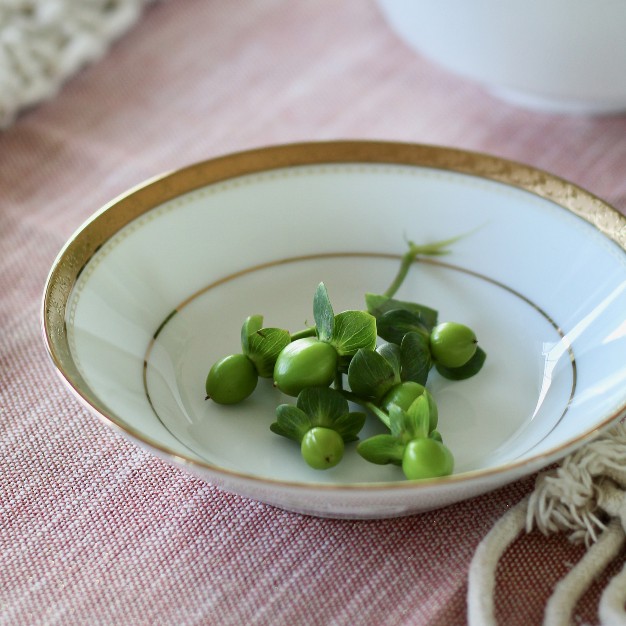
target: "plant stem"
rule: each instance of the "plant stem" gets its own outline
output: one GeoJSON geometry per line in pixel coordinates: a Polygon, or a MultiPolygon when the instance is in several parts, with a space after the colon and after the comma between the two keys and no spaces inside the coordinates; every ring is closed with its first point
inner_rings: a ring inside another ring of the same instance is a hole
{"type": "Polygon", "coordinates": [[[338,391],[343,391],[343,378],[341,373],[337,372],[335,376],[334,384],[334,388],[338,391]]]}
{"type": "Polygon", "coordinates": [[[389,429],[391,428],[390,423],[390,419],[388,415],[381,409],[377,406],[370,402],[366,402],[364,406],[377,416],[384,425],[389,429]]]}
{"type": "Polygon", "coordinates": [[[383,424],[388,428],[390,428],[390,423],[389,416],[371,401],[365,400],[350,391],[345,390],[341,390],[342,395],[348,400],[353,402],[369,410],[380,419],[383,424]]]}
{"type": "Polygon", "coordinates": [[[307,337],[312,337],[316,335],[316,327],[315,326],[308,328],[304,329],[291,334],[291,341],[295,341],[295,340],[307,337]]]}
{"type": "Polygon", "coordinates": [[[429,244],[417,245],[413,242],[409,242],[409,250],[402,256],[400,266],[394,279],[383,295],[389,297],[393,297],[404,281],[411,266],[417,259],[418,255],[431,256],[437,256],[444,255],[449,253],[448,246],[460,239],[463,235],[429,244]]]}

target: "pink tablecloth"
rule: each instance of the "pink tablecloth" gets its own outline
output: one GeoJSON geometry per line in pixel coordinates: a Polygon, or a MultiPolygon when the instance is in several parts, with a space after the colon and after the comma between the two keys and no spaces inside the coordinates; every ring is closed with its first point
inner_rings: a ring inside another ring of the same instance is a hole
{"type": "MultiPolygon", "coordinates": [[[[39,330],[40,297],[47,271],[64,241],[101,204],[143,179],[211,156],[262,145],[310,139],[371,138],[442,144],[488,152],[532,164],[577,183],[626,211],[626,117],[563,117],[520,110],[493,99],[475,85],[451,75],[408,50],[390,31],[373,3],[353,0],[241,2],[173,0],[150,7],[139,24],[100,62],[76,76],[55,99],[23,115],[0,136],[0,624],[60,624],[406,625],[466,623],[467,567],[478,543],[499,517],[533,487],[532,477],[480,498],[411,518],[367,522],[337,521],[303,517],[225,493],[161,462],[90,417],[67,393],[47,360],[39,330]]],[[[502,625],[539,624],[550,588],[583,553],[561,536],[527,535],[507,553],[498,575],[497,612],[502,625]]],[[[600,580],[581,602],[577,612],[578,623],[595,623],[600,580]]]]}

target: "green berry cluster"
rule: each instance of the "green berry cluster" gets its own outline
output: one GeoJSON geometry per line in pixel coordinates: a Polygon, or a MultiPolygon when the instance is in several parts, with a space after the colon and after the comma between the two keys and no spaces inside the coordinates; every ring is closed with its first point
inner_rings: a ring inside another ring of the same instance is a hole
{"type": "Polygon", "coordinates": [[[241,333],[242,351],[219,360],[210,368],[206,381],[206,396],[219,404],[236,404],[252,394],[261,378],[270,378],[281,392],[297,398],[296,404],[279,404],[271,431],[298,442],[304,462],[316,469],[326,469],[337,465],[343,457],[346,443],[356,441],[369,413],[381,420],[390,432],[358,442],[357,451],[365,460],[378,464],[392,463],[401,466],[406,478],[413,480],[445,476],[452,473],[454,464],[452,453],[445,445],[438,429],[438,408],[426,384],[432,368],[448,379],[460,380],[473,376],[482,368],[487,354],[478,346],[475,333],[467,326],[454,322],[439,323],[437,311],[423,305],[392,298],[418,255],[444,254],[451,240],[423,246],[411,245],[402,260],[398,275],[383,295],[365,294],[366,310],[349,310],[335,315],[324,282],[318,285],[313,300],[314,327],[293,334],[284,329],[263,327],[263,316],[253,315],[244,322],[241,333]],[[358,405],[365,411],[351,411],[349,401],[358,405]]]}

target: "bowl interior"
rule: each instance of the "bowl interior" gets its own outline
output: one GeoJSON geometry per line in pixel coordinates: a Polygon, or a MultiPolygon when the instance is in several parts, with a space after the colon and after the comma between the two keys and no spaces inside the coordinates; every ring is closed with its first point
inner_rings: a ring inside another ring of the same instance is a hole
{"type": "MultiPolygon", "coordinates": [[[[345,162],[281,167],[200,185],[160,202],[158,189],[167,189],[167,179],[151,183],[155,200],[137,216],[126,210],[115,230],[80,269],[63,312],[73,373],[64,375],[90,407],[148,446],[181,459],[246,476],[296,483],[360,484],[402,480],[399,467],[369,465],[351,449],[338,467],[319,473],[302,464],[296,444],[269,432],[276,404],[290,400],[262,379],[256,393],[240,405],[225,408],[204,400],[204,381],[210,365],[221,356],[239,351],[239,328],[247,315],[263,314],[267,325],[299,330],[312,323],[312,296],[319,281],[326,282],[336,312],[364,307],[364,292],[383,292],[393,277],[407,240],[429,242],[467,233],[445,258],[415,264],[398,296],[438,308],[441,320],[454,320],[473,326],[489,359],[477,377],[452,383],[433,373],[428,381],[440,407],[440,431],[456,457],[456,474],[488,471],[539,459],[549,462],[595,431],[617,419],[626,405],[626,256],[623,249],[587,221],[550,199],[486,178],[433,167],[383,163],[345,162]]],[[[95,237],[110,208],[83,230],[95,237]]],[[[372,417],[361,436],[383,431],[372,417]]]]}

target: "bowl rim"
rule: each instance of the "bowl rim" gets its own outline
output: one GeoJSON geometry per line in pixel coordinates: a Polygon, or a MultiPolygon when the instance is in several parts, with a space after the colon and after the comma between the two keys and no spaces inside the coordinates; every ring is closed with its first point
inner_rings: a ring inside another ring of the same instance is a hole
{"type": "Polygon", "coordinates": [[[54,260],[45,283],[40,314],[41,329],[47,353],[57,373],[76,398],[105,424],[165,459],[194,471],[208,471],[227,480],[248,481],[299,490],[356,491],[385,491],[396,489],[424,490],[443,485],[458,484],[509,473],[530,473],[559,459],[591,439],[626,414],[626,403],[609,416],[583,433],[548,451],[523,460],[423,481],[401,481],[350,483],[330,483],[293,481],[264,477],[225,468],[206,461],[183,456],[117,417],[89,387],[81,375],[71,355],[65,313],[70,296],[82,271],[103,245],[127,224],[158,206],[182,194],[236,177],[291,167],[350,163],[413,166],[465,174],[515,187],[555,203],[589,223],[626,252],[626,216],[594,194],[563,178],[526,164],[477,151],[427,144],[355,139],[349,140],[313,141],[271,145],[210,158],[152,177],[122,193],[104,205],[75,230],[54,260]]]}

